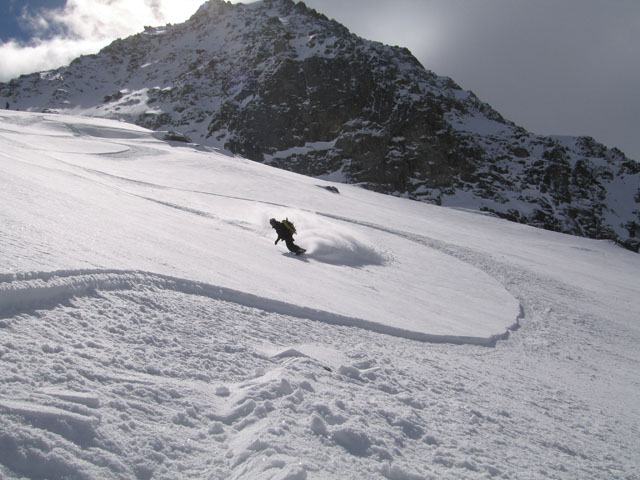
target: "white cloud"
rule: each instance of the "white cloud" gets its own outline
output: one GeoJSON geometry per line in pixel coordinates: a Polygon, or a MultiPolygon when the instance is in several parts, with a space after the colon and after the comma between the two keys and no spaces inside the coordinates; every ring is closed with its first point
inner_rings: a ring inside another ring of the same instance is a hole
{"type": "Polygon", "coordinates": [[[12,41],[0,45],[0,81],[7,81],[22,74],[51,69],[68,63],[75,58],[81,55],[98,51],[103,46],[103,42],[86,39],[71,39],[55,38],[41,43],[25,46],[12,41]]]}
{"type": "Polygon", "coordinates": [[[35,12],[24,12],[21,21],[34,37],[27,45],[12,41],[0,44],[0,81],[7,81],[21,74],[51,69],[67,64],[79,55],[94,53],[114,40],[134,34],[143,30],[145,26],[157,26],[169,23],[179,23],[188,19],[204,1],[202,0],[182,0],[178,3],[174,0],[68,0],[64,8],[39,10],[35,12]]]}

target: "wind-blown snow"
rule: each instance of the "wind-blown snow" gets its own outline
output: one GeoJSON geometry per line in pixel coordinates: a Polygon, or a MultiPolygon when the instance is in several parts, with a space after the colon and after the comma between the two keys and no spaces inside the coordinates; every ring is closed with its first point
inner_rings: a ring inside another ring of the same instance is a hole
{"type": "Polygon", "coordinates": [[[79,117],[0,111],[0,478],[393,478],[638,478],[640,442],[638,432],[640,308],[639,256],[610,244],[551,233],[481,215],[384,196],[343,184],[338,195],[320,187],[331,185],[189,144],[162,141],[149,131],[123,123],[79,117]],[[307,256],[293,257],[276,239],[268,221],[270,217],[293,219],[307,256]]]}

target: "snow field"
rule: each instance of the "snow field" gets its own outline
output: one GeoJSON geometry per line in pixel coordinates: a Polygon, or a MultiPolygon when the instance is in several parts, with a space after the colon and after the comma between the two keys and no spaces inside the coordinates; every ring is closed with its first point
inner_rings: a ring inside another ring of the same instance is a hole
{"type": "MultiPolygon", "coordinates": [[[[522,478],[597,478],[623,475],[626,440],[611,413],[603,416],[586,399],[576,395],[567,378],[606,374],[597,356],[588,369],[567,357],[576,354],[563,345],[551,345],[549,358],[532,357],[557,329],[581,341],[587,333],[571,325],[547,325],[541,330],[522,328],[514,337],[492,349],[419,343],[352,327],[332,326],[213,298],[193,288],[139,274],[111,288],[99,273],[92,274],[103,286],[35,311],[5,316],[0,326],[11,340],[3,342],[0,361],[9,366],[2,375],[2,467],[32,479],[46,473],[47,478],[455,478],[515,477],[522,478]],[[608,449],[601,450],[593,438],[609,439],[608,449]],[[509,344],[514,343],[526,355],[514,357],[509,344]]],[[[67,278],[83,283],[72,271],[67,278]]],[[[625,462],[634,462],[630,449],[625,462]]]]}
{"type": "Polygon", "coordinates": [[[639,320],[638,256],[609,244],[546,232],[484,216],[387,197],[342,184],[339,196],[318,187],[318,181],[180,144],[160,142],[145,130],[112,121],[0,111],[0,478],[101,479],[251,478],[270,479],[386,478],[395,480],[483,478],[638,479],[640,442],[639,320]],[[310,250],[306,257],[292,257],[276,239],[267,219],[290,217],[298,228],[297,243],[310,250]]]}
{"type": "MultiPolygon", "coordinates": [[[[373,323],[388,330],[399,329],[403,336],[452,342],[492,343],[516,323],[520,312],[519,303],[498,283],[483,272],[442,253],[421,247],[395,234],[314,213],[313,206],[339,208],[360,203],[317,188],[317,181],[243,160],[202,153],[180,144],[162,143],[140,129],[102,120],[81,118],[69,123],[67,138],[58,124],[46,141],[61,141],[57,147],[49,144],[46,152],[25,153],[25,136],[38,143],[42,126],[32,131],[18,121],[8,125],[21,131],[7,133],[7,155],[28,160],[9,162],[5,167],[8,178],[5,193],[18,202],[6,221],[36,229],[25,241],[39,244],[19,250],[42,252],[13,267],[10,260],[8,267],[17,271],[98,268],[148,271],[200,281],[357,320],[360,325],[373,323]],[[290,217],[300,229],[296,241],[310,252],[298,262],[293,262],[283,244],[274,248],[275,235],[268,222],[271,216],[290,217]],[[117,147],[104,147],[104,153],[69,154],[67,144],[76,135],[84,141],[97,138],[99,144],[110,139],[117,147]],[[43,218],[37,205],[50,204],[53,215],[43,218]],[[287,254],[286,263],[275,253],[279,249],[287,254]],[[465,292],[465,302],[457,307],[460,292],[465,292]]],[[[57,123],[58,117],[44,115],[42,123],[57,123]]]]}

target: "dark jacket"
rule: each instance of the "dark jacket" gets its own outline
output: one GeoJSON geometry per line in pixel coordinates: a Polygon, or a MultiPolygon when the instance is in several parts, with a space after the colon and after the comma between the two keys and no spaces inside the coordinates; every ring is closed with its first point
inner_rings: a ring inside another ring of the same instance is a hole
{"type": "Polygon", "coordinates": [[[276,244],[281,240],[293,240],[293,236],[291,231],[281,222],[275,221],[272,226],[276,231],[278,235],[278,239],[276,240],[276,244]]]}
{"type": "Polygon", "coordinates": [[[276,245],[280,240],[284,240],[288,249],[294,253],[299,254],[305,251],[294,243],[293,236],[292,232],[281,222],[279,222],[274,219],[270,221],[272,227],[277,231],[278,237],[275,242],[276,245]]]}

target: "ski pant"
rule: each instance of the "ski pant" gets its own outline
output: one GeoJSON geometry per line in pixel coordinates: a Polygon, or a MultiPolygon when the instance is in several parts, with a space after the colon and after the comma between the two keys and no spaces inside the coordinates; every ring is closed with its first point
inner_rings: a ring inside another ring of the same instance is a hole
{"type": "Polygon", "coordinates": [[[289,250],[290,251],[294,253],[298,253],[300,249],[300,247],[296,245],[295,244],[292,238],[284,238],[286,245],[289,250]]]}

